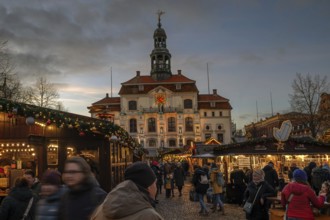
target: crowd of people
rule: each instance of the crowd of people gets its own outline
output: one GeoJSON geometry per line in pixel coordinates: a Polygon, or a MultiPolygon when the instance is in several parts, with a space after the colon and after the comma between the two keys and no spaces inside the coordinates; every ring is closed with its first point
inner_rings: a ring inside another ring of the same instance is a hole
{"type": "Polygon", "coordinates": [[[230,201],[230,197],[233,196],[237,204],[242,206],[247,202],[254,205],[251,212],[246,212],[246,219],[260,220],[269,219],[269,209],[271,206],[271,201],[267,201],[267,197],[275,197],[280,193],[282,206],[286,208],[286,216],[288,220],[297,220],[314,219],[314,215],[318,213],[326,215],[330,215],[330,209],[325,207],[325,203],[330,203],[330,169],[327,163],[321,166],[317,166],[315,162],[311,162],[305,167],[300,168],[293,162],[287,173],[289,181],[285,181],[283,173],[278,173],[274,167],[274,163],[270,161],[266,166],[261,169],[239,169],[236,166],[230,174],[229,184],[227,187],[227,197],[230,201]],[[231,194],[231,189],[235,189],[236,194],[231,194]]]}
{"type": "Polygon", "coordinates": [[[182,197],[182,190],[188,169],[184,161],[175,163],[169,162],[161,164],[154,160],[151,164],[143,162],[136,162],[126,168],[124,175],[124,181],[117,185],[112,191],[107,194],[100,186],[91,169],[91,167],[83,157],[71,157],[65,161],[64,169],[62,174],[55,170],[47,170],[42,176],[41,181],[36,177],[34,171],[30,170],[26,170],[23,176],[17,178],[14,186],[0,204],[0,219],[3,220],[68,220],[77,219],[81,220],[98,219],[152,219],[159,220],[164,219],[154,210],[155,206],[158,202],[157,197],[165,191],[166,198],[170,198],[176,195],[182,197]]]}
{"type": "MultiPolygon", "coordinates": [[[[9,220],[25,219],[32,220],[63,220],[80,219],[84,220],[119,219],[148,219],[162,220],[163,218],[155,209],[158,202],[158,198],[162,193],[166,200],[176,196],[181,197],[184,185],[188,172],[186,161],[160,163],[154,160],[150,163],[142,162],[136,162],[127,167],[124,174],[124,180],[108,193],[101,189],[89,165],[83,157],[70,157],[65,163],[64,169],[62,174],[55,170],[47,170],[39,181],[32,170],[26,170],[23,176],[17,178],[14,186],[3,200],[0,207],[0,220],[9,220]]],[[[318,168],[314,162],[303,168],[299,168],[293,163],[288,172],[289,183],[284,181],[281,172],[278,176],[273,163],[269,162],[263,169],[243,170],[237,167],[231,172],[227,181],[218,166],[214,163],[201,166],[195,166],[191,181],[194,187],[194,194],[200,205],[200,215],[208,215],[212,212],[219,212],[226,215],[224,202],[234,196],[237,204],[246,210],[246,219],[261,220],[268,220],[271,203],[267,198],[275,196],[280,192],[282,205],[286,207],[286,215],[288,220],[305,219],[314,219],[315,210],[324,215],[330,215],[330,210],[323,205],[330,202],[330,167],[326,164],[318,168]],[[207,206],[204,200],[205,196],[212,203],[212,207],[207,206]],[[244,206],[251,203],[250,209],[244,206]],[[236,194],[230,194],[234,190],[236,194]]]]}

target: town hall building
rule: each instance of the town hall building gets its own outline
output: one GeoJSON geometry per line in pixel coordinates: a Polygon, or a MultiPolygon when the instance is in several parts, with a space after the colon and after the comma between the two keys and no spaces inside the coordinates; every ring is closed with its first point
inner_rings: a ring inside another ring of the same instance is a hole
{"type": "Polygon", "coordinates": [[[103,119],[112,121],[123,128],[145,148],[149,151],[149,156],[157,156],[159,152],[165,149],[176,148],[181,148],[192,145],[195,142],[202,142],[214,138],[222,144],[230,144],[232,135],[231,112],[232,108],[228,99],[219,95],[215,88],[211,94],[200,94],[195,81],[189,78],[179,69],[175,75],[171,69],[171,56],[166,43],[167,36],[162,26],[159,13],[158,22],[158,26],[154,32],[153,38],[154,42],[154,47],[150,55],[151,69],[149,75],[143,75],[140,71],[136,71],[136,75],[132,78],[121,84],[121,88],[119,92],[119,97],[110,97],[106,93],[106,97],[94,103],[88,107],[91,117],[103,119]]]}

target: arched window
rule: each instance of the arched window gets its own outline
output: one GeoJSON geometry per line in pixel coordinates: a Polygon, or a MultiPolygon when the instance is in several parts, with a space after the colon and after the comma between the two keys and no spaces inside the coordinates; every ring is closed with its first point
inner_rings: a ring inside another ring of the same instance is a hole
{"type": "Polygon", "coordinates": [[[129,129],[130,133],[136,133],[137,131],[137,120],[135,119],[130,119],[129,122],[129,127],[130,125],[129,129]]]}
{"type": "Polygon", "coordinates": [[[154,118],[149,118],[148,121],[148,132],[156,132],[156,119],[154,118]]]}
{"type": "Polygon", "coordinates": [[[176,130],[176,119],[174,117],[170,117],[169,119],[168,117],[168,132],[175,132],[176,130]]]}
{"type": "Polygon", "coordinates": [[[185,99],[184,102],[184,109],[192,109],[192,100],[190,99],[185,99]]]}
{"type": "Polygon", "coordinates": [[[129,110],[137,110],[137,102],[135,101],[129,101],[128,104],[129,110]]]}
{"type": "Polygon", "coordinates": [[[191,117],[187,117],[186,119],[185,117],[185,131],[188,132],[192,132],[193,130],[193,119],[191,117]]]}

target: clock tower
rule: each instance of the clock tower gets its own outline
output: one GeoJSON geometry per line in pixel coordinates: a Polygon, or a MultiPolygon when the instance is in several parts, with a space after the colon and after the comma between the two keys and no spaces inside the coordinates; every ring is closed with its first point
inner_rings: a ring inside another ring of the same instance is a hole
{"type": "Polygon", "coordinates": [[[169,79],[172,75],[171,70],[171,55],[166,47],[166,42],[167,36],[164,29],[161,26],[161,15],[165,13],[162,11],[158,11],[158,27],[154,32],[153,39],[154,37],[154,50],[153,48],[151,55],[150,53],[151,63],[151,71],[150,73],[152,78],[157,81],[169,79]]]}

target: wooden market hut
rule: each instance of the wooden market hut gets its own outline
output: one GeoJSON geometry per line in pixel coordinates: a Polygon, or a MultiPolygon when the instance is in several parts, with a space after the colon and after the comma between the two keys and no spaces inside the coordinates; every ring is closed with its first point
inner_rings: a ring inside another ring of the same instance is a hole
{"type": "Polygon", "coordinates": [[[244,142],[225,145],[220,145],[214,148],[213,153],[217,156],[221,156],[229,164],[233,164],[246,167],[253,168],[257,166],[261,167],[267,163],[267,158],[273,158],[276,166],[279,171],[285,173],[290,166],[291,162],[295,162],[300,168],[302,168],[312,161],[316,162],[320,165],[326,161],[329,161],[330,147],[330,143],[324,143],[308,137],[301,137],[299,138],[289,137],[287,141],[279,142],[274,138],[260,138],[251,140],[244,142]],[[239,156],[242,156],[242,161],[239,160],[239,156]]]}
{"type": "Polygon", "coordinates": [[[139,158],[143,153],[141,146],[123,129],[109,121],[102,120],[61,111],[54,110],[26,104],[14,102],[4,99],[0,99],[0,166],[9,167],[8,181],[2,180],[1,183],[10,187],[15,175],[21,175],[23,169],[34,169],[39,178],[46,169],[57,169],[63,171],[64,163],[67,157],[76,155],[84,157],[89,163],[101,186],[104,190],[109,191],[116,185],[123,180],[123,174],[126,167],[135,160],[139,160],[139,158]]]}

